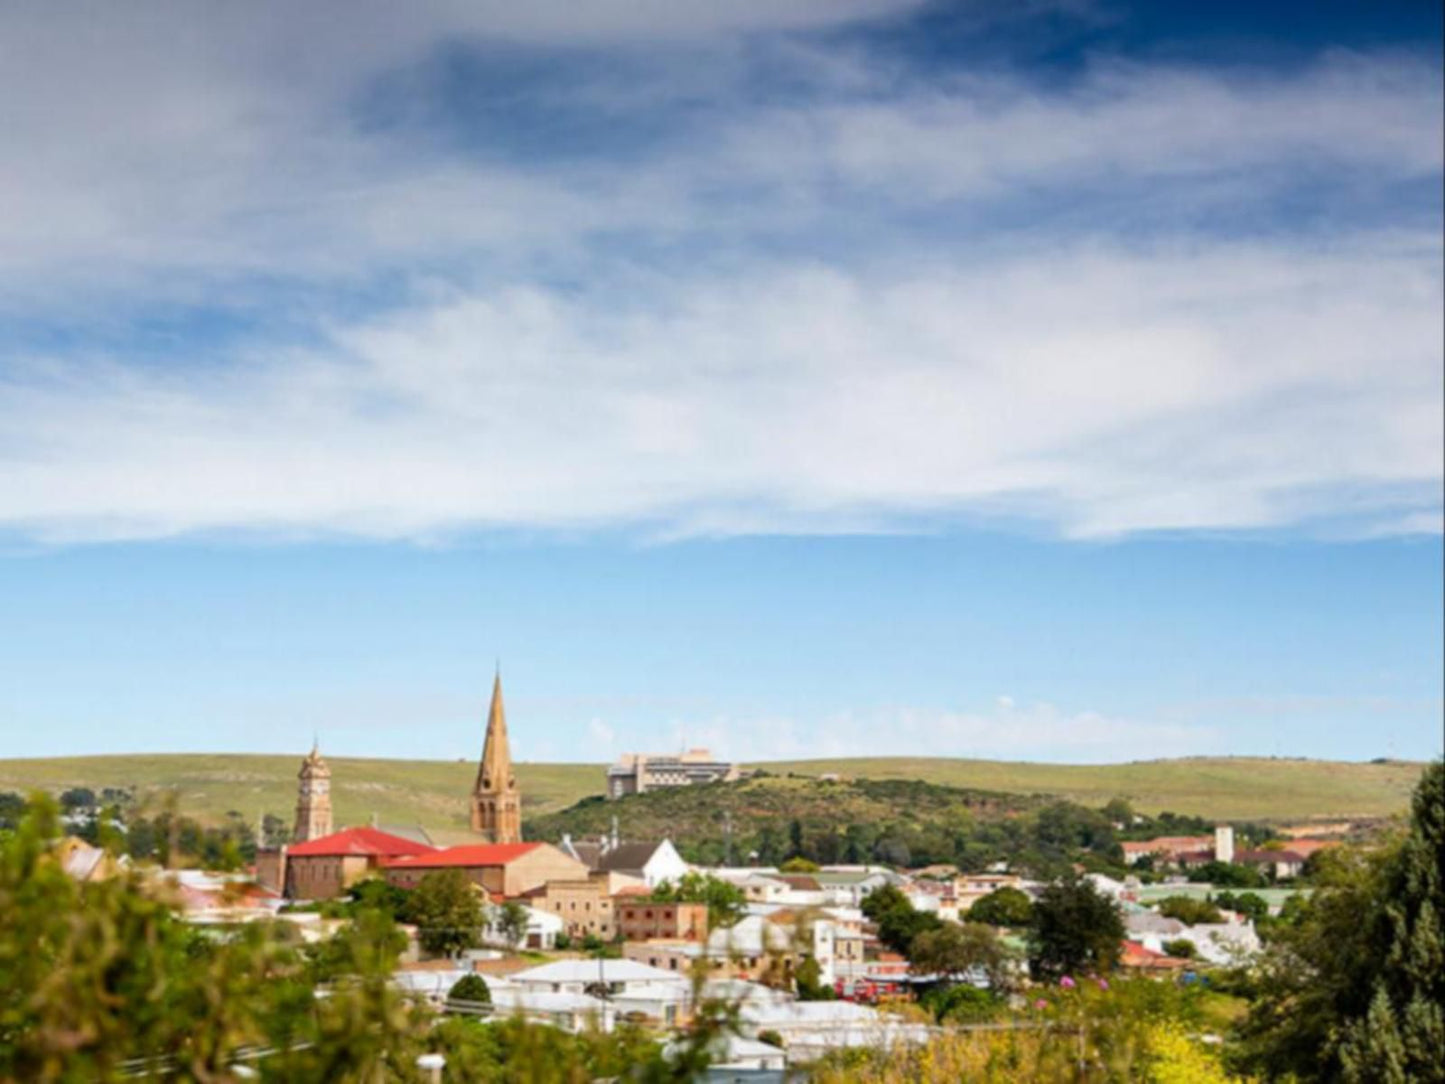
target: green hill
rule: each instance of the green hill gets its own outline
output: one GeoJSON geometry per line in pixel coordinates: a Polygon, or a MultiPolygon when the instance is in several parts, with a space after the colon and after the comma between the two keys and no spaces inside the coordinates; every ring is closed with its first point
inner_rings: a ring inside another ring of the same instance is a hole
{"type": "MultiPolygon", "coordinates": [[[[921,780],[945,786],[1007,794],[1058,796],[1096,807],[1114,797],[1126,797],[1144,812],[1170,811],[1219,819],[1281,820],[1314,817],[1376,817],[1402,811],[1423,765],[1403,762],[1368,764],[1260,758],[1202,758],[1097,766],[1071,766],[934,758],[871,758],[765,764],[773,775],[838,773],[846,778],[921,780]]],[[[268,811],[288,817],[294,805],[298,756],[175,754],[0,760],[0,790],[134,787],[143,799],[172,791],[182,812],[217,823],[232,809],[253,820],[268,811]]],[[[470,762],[330,758],[337,823],[362,823],[375,814],[382,822],[423,824],[444,835],[464,828],[467,796],[475,768],[470,762]]],[[[583,764],[518,764],[526,820],[562,810],[603,790],[603,766],[583,764]]]]}

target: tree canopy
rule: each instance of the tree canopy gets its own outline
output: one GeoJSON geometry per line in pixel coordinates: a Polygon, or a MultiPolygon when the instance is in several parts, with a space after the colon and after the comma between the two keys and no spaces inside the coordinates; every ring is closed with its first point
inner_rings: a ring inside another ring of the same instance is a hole
{"type": "Polygon", "coordinates": [[[1118,958],[1125,931],[1122,918],[1114,902],[1102,894],[1086,879],[1072,877],[1048,885],[1035,903],[1028,935],[1030,968],[1037,977],[1055,977],[1081,972],[1105,972],[1111,969],[1118,958]]]}

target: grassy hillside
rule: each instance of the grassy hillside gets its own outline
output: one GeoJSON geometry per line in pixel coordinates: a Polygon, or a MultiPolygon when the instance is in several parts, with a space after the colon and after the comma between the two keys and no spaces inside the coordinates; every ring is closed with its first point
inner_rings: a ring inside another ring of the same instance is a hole
{"type": "MultiPolygon", "coordinates": [[[[180,811],[204,821],[220,821],[229,810],[237,810],[253,821],[267,811],[291,818],[295,805],[298,756],[172,754],[0,760],[0,789],[24,792],[37,788],[58,791],[74,786],[101,787],[136,786],[139,797],[158,800],[166,792],[174,792],[180,811]]],[[[327,757],[332,773],[333,805],[337,825],[364,823],[374,814],[384,823],[422,824],[441,833],[466,827],[466,800],[475,776],[476,764],[465,762],[412,761],[327,757]]],[[[593,764],[517,764],[518,777],[524,798],[524,817],[560,809],[602,789],[603,768],[593,764]]]]}
{"type": "MultiPolygon", "coordinates": [[[[933,758],[871,758],[767,764],[769,772],[811,775],[834,772],[853,778],[922,780],[943,785],[995,792],[1056,795],[1095,807],[1116,796],[1127,797],[1145,812],[1169,811],[1224,819],[1291,819],[1318,816],[1381,816],[1403,810],[1422,765],[1407,763],[1370,764],[1241,758],[1207,758],[1097,766],[1067,766],[933,758]]],[[[0,790],[61,789],[72,786],[136,786],[143,795],[174,791],[182,811],[205,820],[218,820],[234,808],[252,819],[266,811],[291,816],[298,756],[214,755],[134,755],[14,760],[0,760],[0,790]]],[[[475,770],[471,763],[331,758],[337,823],[361,823],[375,813],[382,821],[423,824],[442,835],[465,826],[465,801],[475,770]]],[[[524,814],[529,820],[564,808],[603,789],[603,766],[579,764],[520,764],[517,769],[524,796],[524,814]]]]}
{"type": "Polygon", "coordinates": [[[1381,764],[1241,757],[1143,761],[1117,765],[1078,766],[939,758],[883,758],[818,760],[768,763],[767,770],[817,776],[823,772],[870,779],[918,779],[937,784],[1012,793],[1057,795],[1089,806],[1098,806],[1117,796],[1127,798],[1141,811],[1156,813],[1163,810],[1218,819],[1277,820],[1331,816],[1368,817],[1391,815],[1405,809],[1424,764],[1396,761],[1381,764]]]}

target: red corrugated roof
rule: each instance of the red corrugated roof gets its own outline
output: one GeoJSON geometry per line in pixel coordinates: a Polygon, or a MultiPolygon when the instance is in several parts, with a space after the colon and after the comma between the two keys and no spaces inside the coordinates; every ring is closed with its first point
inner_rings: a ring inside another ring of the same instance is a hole
{"type": "Polygon", "coordinates": [[[460,845],[392,859],[383,863],[388,867],[407,868],[486,867],[505,865],[536,849],[540,843],[523,843],[460,845]]]}
{"type": "Polygon", "coordinates": [[[420,855],[434,850],[427,845],[369,827],[356,827],[342,830],[333,834],[287,847],[287,857],[326,856],[370,856],[386,858],[408,855],[420,855]]]}

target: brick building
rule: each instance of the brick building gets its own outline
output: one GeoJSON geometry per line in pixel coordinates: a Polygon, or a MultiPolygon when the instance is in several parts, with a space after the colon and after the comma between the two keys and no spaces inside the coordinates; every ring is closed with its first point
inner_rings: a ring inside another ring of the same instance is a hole
{"type": "Polygon", "coordinates": [[[463,845],[388,860],[384,864],[385,876],[389,882],[403,888],[414,888],[427,873],[443,869],[461,869],[475,883],[492,895],[510,899],[518,897],[551,881],[575,881],[588,879],[588,868],[548,843],[531,842],[463,845]]]}
{"type": "Polygon", "coordinates": [[[342,895],[353,883],[380,872],[385,861],[408,856],[420,856],[434,850],[428,845],[368,827],[356,827],[279,849],[275,880],[283,886],[283,894],[289,899],[326,899],[342,895]]]}
{"type": "Polygon", "coordinates": [[[618,897],[614,905],[616,924],[622,938],[627,941],[641,941],[655,939],[690,941],[701,941],[706,939],[708,931],[708,913],[706,903],[659,902],[633,897],[618,897]]]}

